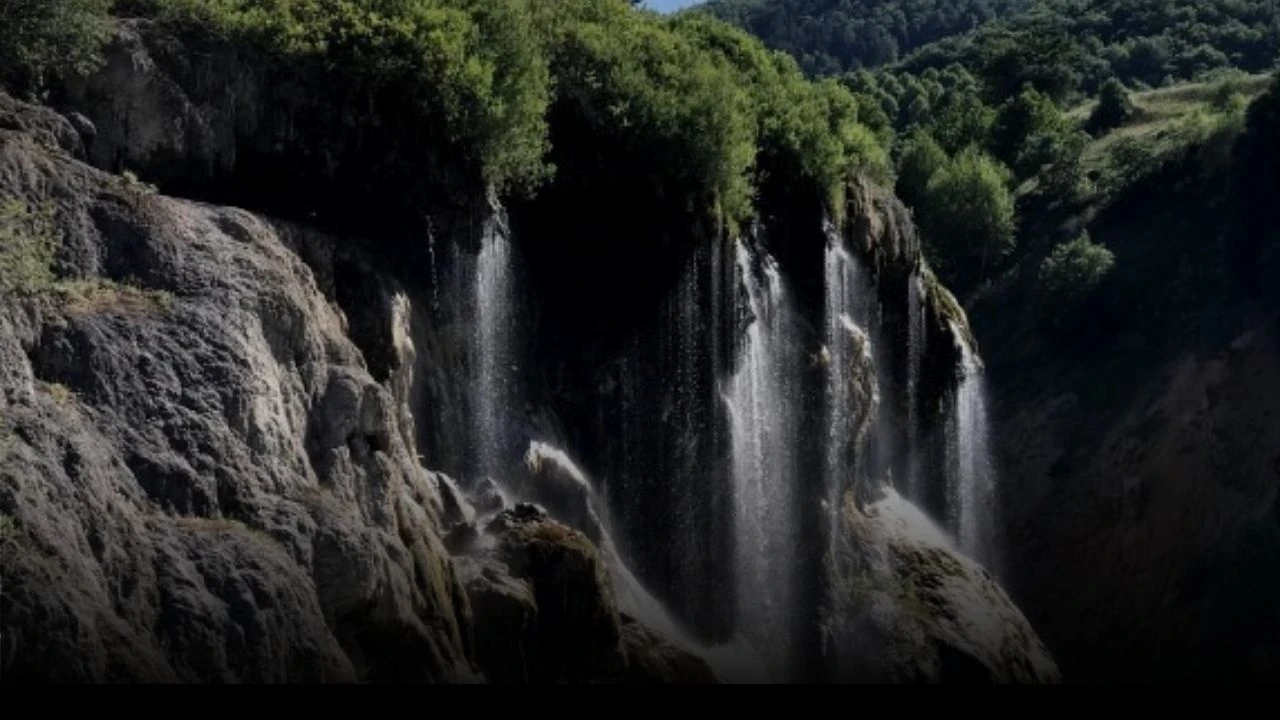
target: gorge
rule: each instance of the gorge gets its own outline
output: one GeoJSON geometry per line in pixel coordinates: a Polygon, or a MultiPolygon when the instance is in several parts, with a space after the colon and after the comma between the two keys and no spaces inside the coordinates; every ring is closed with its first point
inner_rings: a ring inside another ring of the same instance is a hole
{"type": "MultiPolygon", "coordinates": [[[[550,176],[534,193],[509,192],[466,168],[496,151],[480,143],[455,156],[439,149],[467,142],[467,131],[416,123],[393,82],[385,95],[317,81],[333,68],[275,56],[238,36],[135,9],[113,19],[100,67],[62,78],[42,103],[0,93],[0,180],[5,238],[14,247],[50,243],[47,278],[17,276],[0,303],[0,485],[3,682],[1058,682],[1057,664],[1005,589],[1008,550],[983,355],[965,312],[927,263],[913,215],[888,187],[860,125],[839,126],[840,97],[817,96],[826,129],[798,146],[838,147],[837,173],[784,144],[799,131],[769,125],[785,108],[766,97],[746,120],[700,107],[650,120],[657,140],[610,134],[634,121],[631,67],[597,47],[596,13],[654,43],[673,43],[619,2],[583,0],[583,29],[548,53],[557,91],[545,98],[550,176]],[[746,133],[761,149],[750,192],[721,177],[711,192],[672,167],[718,167],[667,130],[682,124],[733,140],[746,133]]],[[[748,41],[690,19],[687,35],[715,48],[748,41]]],[[[811,91],[777,59],[776,83],[796,105],[811,91]]],[[[659,88],[699,73],[670,74],[642,65],[659,88]]],[[[695,89],[718,103],[720,81],[702,79],[695,89]]]]}

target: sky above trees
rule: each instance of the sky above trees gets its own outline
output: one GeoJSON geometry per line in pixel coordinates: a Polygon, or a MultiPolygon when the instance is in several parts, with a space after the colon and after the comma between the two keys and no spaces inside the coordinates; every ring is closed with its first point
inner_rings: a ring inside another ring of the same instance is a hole
{"type": "Polygon", "coordinates": [[[670,12],[697,4],[703,0],[645,0],[643,4],[645,7],[662,12],[670,12]]]}

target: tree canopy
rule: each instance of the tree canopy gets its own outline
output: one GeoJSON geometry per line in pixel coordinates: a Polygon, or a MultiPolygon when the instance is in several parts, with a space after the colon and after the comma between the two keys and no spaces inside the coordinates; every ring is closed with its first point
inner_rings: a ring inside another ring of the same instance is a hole
{"type": "Polygon", "coordinates": [[[400,144],[423,148],[502,192],[533,192],[555,172],[548,159],[552,117],[571,117],[576,126],[621,150],[627,162],[660,178],[661,192],[718,213],[731,224],[746,220],[763,173],[782,173],[821,191],[836,211],[848,175],[860,169],[888,178],[888,121],[837,81],[809,82],[791,56],[771,50],[741,30],[704,15],[663,17],[614,0],[237,0],[0,0],[6,34],[0,41],[1,80],[12,88],[42,85],[45,75],[91,69],[110,23],[108,13],[146,17],[191,31],[208,31],[253,48],[295,73],[319,93],[362,100],[400,144]],[[858,121],[864,112],[880,127],[879,135],[858,121]]]}
{"type": "Polygon", "coordinates": [[[43,91],[47,75],[69,72],[87,72],[96,65],[101,44],[105,41],[109,27],[106,14],[113,0],[0,0],[0,81],[16,93],[31,96],[43,91]]]}

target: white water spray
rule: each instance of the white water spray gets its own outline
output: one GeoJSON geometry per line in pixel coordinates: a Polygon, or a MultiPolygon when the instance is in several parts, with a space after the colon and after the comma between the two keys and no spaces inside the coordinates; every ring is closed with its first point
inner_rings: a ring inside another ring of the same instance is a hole
{"type": "Polygon", "coordinates": [[[472,424],[475,472],[495,476],[502,466],[504,452],[507,446],[505,414],[516,400],[513,391],[514,359],[513,347],[514,329],[514,289],[511,241],[503,218],[497,217],[486,223],[474,274],[474,304],[475,312],[472,357],[473,391],[472,424]]]}
{"type": "Polygon", "coordinates": [[[848,444],[856,431],[855,424],[852,373],[855,348],[853,337],[861,332],[865,338],[866,329],[858,323],[865,322],[870,313],[862,270],[853,256],[849,254],[838,234],[830,230],[825,251],[825,361],[827,365],[826,427],[827,433],[824,469],[827,507],[831,530],[839,526],[839,512],[844,491],[854,482],[862,471],[860,457],[855,457],[855,464],[851,464],[847,455],[848,444]]]}
{"type": "Polygon", "coordinates": [[[924,492],[921,463],[920,430],[920,383],[923,359],[926,352],[927,331],[925,313],[925,290],[922,277],[915,273],[908,282],[908,359],[906,387],[907,401],[907,440],[906,497],[917,505],[924,501],[924,492]]]}
{"type": "MultiPolygon", "coordinates": [[[[953,411],[947,425],[948,463],[948,519],[962,552],[984,565],[995,575],[999,566],[999,558],[992,536],[993,524],[997,517],[997,479],[990,445],[985,380],[981,361],[967,344],[961,340],[962,377],[956,390],[953,411]]],[[[953,323],[952,330],[956,337],[964,336],[953,323]]]]}
{"type": "Polygon", "coordinates": [[[795,346],[787,292],[774,260],[765,253],[756,258],[744,241],[736,244],[736,265],[746,291],[746,302],[751,318],[739,353],[737,371],[729,381],[727,397],[732,435],[735,512],[735,560],[737,625],[743,641],[757,648],[766,659],[771,677],[784,677],[791,656],[796,602],[799,537],[796,501],[797,472],[798,360],[792,357],[795,346]]]}
{"type": "Polygon", "coordinates": [[[431,307],[433,311],[439,311],[439,287],[440,283],[436,250],[436,242],[433,224],[428,218],[427,236],[429,260],[430,266],[432,302],[431,307]]]}

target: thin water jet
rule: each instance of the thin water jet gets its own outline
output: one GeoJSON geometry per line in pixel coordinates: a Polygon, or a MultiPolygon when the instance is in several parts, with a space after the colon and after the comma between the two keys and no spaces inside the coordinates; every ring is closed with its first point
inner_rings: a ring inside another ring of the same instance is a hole
{"type": "Polygon", "coordinates": [[[735,245],[737,270],[745,292],[738,310],[748,324],[738,355],[737,370],[729,381],[726,397],[732,437],[736,592],[735,597],[737,625],[742,644],[765,649],[769,676],[784,678],[792,657],[797,609],[799,530],[796,503],[798,468],[796,459],[799,378],[789,298],[779,268],[769,255],[755,252],[741,239],[735,245]]]}
{"type": "Polygon", "coordinates": [[[485,223],[480,251],[475,261],[473,294],[474,322],[473,344],[471,349],[473,450],[470,469],[476,477],[497,476],[504,466],[504,455],[509,445],[508,433],[511,423],[507,414],[515,405],[514,380],[515,366],[514,347],[515,293],[512,245],[504,218],[498,214],[485,223]]]}
{"type": "Polygon", "coordinates": [[[921,506],[925,500],[920,431],[922,419],[920,415],[920,387],[923,360],[927,351],[927,332],[925,312],[925,290],[922,276],[914,272],[908,282],[907,316],[908,320],[908,336],[906,382],[906,416],[907,443],[905,495],[910,501],[921,506]]]}
{"type": "MultiPolygon", "coordinates": [[[[993,574],[997,574],[999,559],[993,540],[993,524],[997,516],[997,478],[991,451],[984,370],[980,359],[966,342],[960,341],[959,348],[961,357],[960,378],[954,394],[953,410],[947,424],[949,522],[962,552],[986,566],[993,574]]],[[[953,323],[952,330],[955,338],[965,337],[953,323]]]]}

